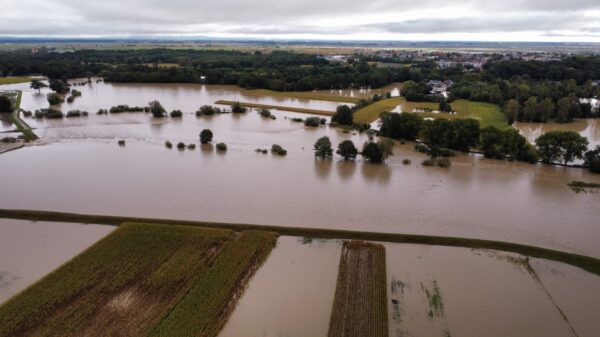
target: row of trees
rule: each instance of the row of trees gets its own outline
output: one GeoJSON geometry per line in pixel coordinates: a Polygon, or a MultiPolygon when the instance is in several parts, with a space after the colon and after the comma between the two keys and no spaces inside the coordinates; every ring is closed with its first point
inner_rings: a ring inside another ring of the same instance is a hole
{"type": "Polygon", "coordinates": [[[380,135],[386,137],[399,140],[421,140],[425,145],[425,150],[434,157],[439,156],[445,156],[451,150],[467,152],[471,149],[478,147],[485,157],[499,159],[505,158],[533,163],[539,160],[546,163],[561,163],[565,165],[577,160],[584,160],[584,164],[594,171],[600,170],[600,148],[586,152],[589,143],[587,139],[575,132],[569,131],[555,131],[545,133],[535,141],[535,148],[515,129],[500,130],[494,127],[488,127],[481,129],[477,120],[471,119],[445,119],[425,120],[417,114],[409,113],[382,113],[381,119],[380,135]]]}
{"type": "MultiPolygon", "coordinates": [[[[368,161],[372,163],[383,163],[387,158],[393,154],[393,143],[388,140],[381,140],[377,142],[369,141],[365,142],[360,153],[351,140],[343,140],[338,146],[336,153],[346,160],[354,160],[360,154],[368,161]]],[[[333,155],[333,151],[332,144],[329,137],[325,136],[318,139],[315,143],[313,148],[316,157],[323,159],[331,158],[333,155]]]]}

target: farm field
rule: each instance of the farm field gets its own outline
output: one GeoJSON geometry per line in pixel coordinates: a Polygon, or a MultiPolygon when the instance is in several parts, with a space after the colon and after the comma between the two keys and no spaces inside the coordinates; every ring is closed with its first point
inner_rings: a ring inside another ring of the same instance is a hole
{"type": "Polygon", "coordinates": [[[382,245],[358,241],[346,241],[343,246],[338,275],[337,285],[328,336],[335,337],[371,336],[373,337],[388,336],[388,320],[386,302],[386,268],[385,249],[382,245]]]}
{"type": "Polygon", "coordinates": [[[239,233],[227,230],[206,229],[193,227],[127,223],[72,260],[8,301],[0,309],[0,336],[113,336],[215,336],[228,317],[247,281],[268,255],[276,239],[276,234],[250,231],[239,233]]]}
{"type": "MultiPolygon", "coordinates": [[[[244,107],[250,108],[263,109],[261,108],[270,109],[278,109],[276,110],[295,112],[311,114],[327,116],[330,116],[334,114],[334,111],[329,111],[309,109],[275,105],[244,102],[239,102],[240,105],[244,107]]],[[[218,100],[213,103],[220,105],[231,105],[237,102],[234,101],[222,100],[218,100]]]]}
{"type": "Polygon", "coordinates": [[[272,96],[304,99],[319,100],[353,104],[358,102],[361,99],[357,97],[352,97],[313,91],[303,92],[283,92],[275,91],[264,89],[257,89],[253,90],[249,90],[245,92],[247,95],[260,96],[272,96]]]}
{"type": "Polygon", "coordinates": [[[0,85],[9,84],[13,84],[20,83],[29,82],[33,79],[30,77],[0,77],[0,85]]]}

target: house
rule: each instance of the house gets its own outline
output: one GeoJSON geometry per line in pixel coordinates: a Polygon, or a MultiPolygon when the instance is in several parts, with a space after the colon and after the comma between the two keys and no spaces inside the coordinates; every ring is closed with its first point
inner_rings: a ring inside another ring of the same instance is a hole
{"type": "Polygon", "coordinates": [[[447,80],[443,81],[439,80],[431,80],[427,82],[427,85],[432,88],[430,92],[430,95],[437,96],[442,96],[446,97],[448,96],[447,92],[450,87],[454,84],[452,80],[447,80]]]}

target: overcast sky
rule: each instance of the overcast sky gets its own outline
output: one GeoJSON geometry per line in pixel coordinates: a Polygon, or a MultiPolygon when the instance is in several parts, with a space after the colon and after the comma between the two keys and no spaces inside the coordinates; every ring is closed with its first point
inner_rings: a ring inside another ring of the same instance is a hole
{"type": "Polygon", "coordinates": [[[600,0],[482,0],[476,1],[436,0],[268,0],[71,0],[0,0],[0,36],[100,37],[157,36],[197,36],[289,39],[298,38],[304,39],[363,40],[465,40],[488,41],[543,41],[600,42],[600,0]]]}

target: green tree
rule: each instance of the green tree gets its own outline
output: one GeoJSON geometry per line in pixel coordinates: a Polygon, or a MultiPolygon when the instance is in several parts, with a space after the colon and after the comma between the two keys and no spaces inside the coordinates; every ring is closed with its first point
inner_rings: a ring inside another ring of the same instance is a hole
{"type": "Polygon", "coordinates": [[[329,137],[325,136],[320,138],[319,138],[314,145],[315,156],[320,158],[323,159],[331,157],[333,152],[332,145],[331,141],[330,141],[329,137]]]}
{"type": "Polygon", "coordinates": [[[380,115],[380,134],[383,136],[394,139],[415,140],[421,130],[423,123],[423,118],[417,114],[404,112],[402,113],[391,113],[387,112],[380,115]]]}
{"type": "Polygon", "coordinates": [[[371,141],[365,142],[363,146],[362,152],[362,156],[368,161],[372,163],[383,163],[387,158],[393,154],[392,147],[393,149],[393,143],[389,140],[381,140],[376,143],[371,141]]]}
{"type": "Polygon", "coordinates": [[[38,91],[38,94],[42,88],[49,87],[45,83],[37,79],[33,79],[30,84],[30,88],[38,91]]]}
{"type": "Polygon", "coordinates": [[[585,154],[584,159],[584,163],[592,173],[600,173],[600,145],[597,145],[594,150],[587,151],[585,154]]]}
{"type": "Polygon", "coordinates": [[[49,85],[50,89],[59,94],[64,94],[68,93],[69,89],[69,87],[68,83],[59,79],[50,79],[49,81],[49,85]]]}
{"type": "Polygon", "coordinates": [[[349,106],[345,105],[341,105],[337,107],[336,112],[332,117],[332,121],[333,123],[337,123],[339,125],[352,125],[353,123],[353,114],[352,110],[349,106]]]}
{"type": "Polygon", "coordinates": [[[532,96],[526,101],[523,107],[522,118],[518,119],[525,121],[530,122],[535,120],[537,109],[538,102],[536,97],[532,96]]]}
{"type": "Polygon", "coordinates": [[[344,158],[344,160],[353,160],[357,157],[358,151],[354,144],[351,140],[343,140],[338,146],[336,153],[344,158]]]}
{"type": "Polygon", "coordinates": [[[565,165],[576,159],[582,159],[585,151],[587,150],[588,140],[584,137],[573,131],[550,131],[537,138],[536,143],[540,155],[543,161],[547,163],[551,163],[560,161],[565,165]]]}
{"type": "Polygon", "coordinates": [[[148,103],[150,112],[151,112],[154,117],[164,117],[166,113],[166,111],[159,101],[155,100],[148,103]]]}
{"type": "Polygon", "coordinates": [[[554,116],[555,105],[552,100],[551,98],[547,97],[540,101],[540,102],[537,107],[537,113],[541,122],[545,122],[547,121],[554,116]]]}
{"type": "Polygon", "coordinates": [[[446,99],[447,98],[442,97],[439,103],[439,111],[441,112],[448,113],[452,112],[452,108],[451,106],[446,99]]]}
{"type": "Polygon", "coordinates": [[[564,97],[559,100],[557,104],[557,108],[556,121],[560,123],[569,122],[570,118],[569,114],[572,108],[573,103],[570,97],[564,97]]]}
{"type": "Polygon", "coordinates": [[[243,106],[242,106],[240,102],[234,102],[231,106],[231,111],[234,113],[243,113],[247,112],[247,108],[243,106]]]}
{"type": "Polygon", "coordinates": [[[11,99],[6,95],[0,94],[0,112],[5,113],[14,111],[13,110],[13,103],[11,99]]]}
{"type": "Polygon", "coordinates": [[[505,105],[503,109],[503,112],[509,124],[513,124],[512,123],[517,120],[521,107],[518,101],[514,99],[510,99],[505,105]]]}
{"type": "Polygon", "coordinates": [[[502,159],[505,154],[502,148],[503,139],[503,135],[502,131],[497,128],[492,126],[489,126],[480,130],[480,149],[483,153],[485,157],[489,158],[502,159]]]}
{"type": "Polygon", "coordinates": [[[213,138],[213,134],[211,130],[209,129],[205,129],[201,131],[199,135],[200,141],[203,144],[209,143],[211,142],[213,138]]]}
{"type": "Polygon", "coordinates": [[[56,105],[64,102],[64,100],[59,94],[55,93],[48,93],[47,96],[47,100],[50,105],[56,105]]]}

